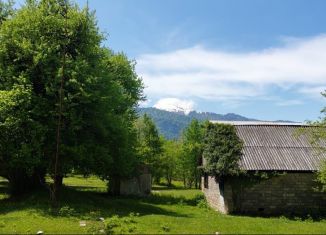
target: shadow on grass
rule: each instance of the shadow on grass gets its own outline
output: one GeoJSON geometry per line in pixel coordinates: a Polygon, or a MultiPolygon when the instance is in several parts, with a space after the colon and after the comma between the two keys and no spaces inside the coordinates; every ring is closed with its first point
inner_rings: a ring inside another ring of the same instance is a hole
{"type": "MultiPolygon", "coordinates": [[[[93,216],[102,217],[110,217],[114,215],[127,216],[131,213],[139,213],[140,216],[156,214],[177,217],[190,217],[186,214],[179,213],[162,208],[158,205],[170,205],[183,203],[187,203],[191,204],[191,201],[166,195],[152,195],[145,198],[129,197],[113,197],[108,195],[107,193],[94,191],[94,187],[75,186],[77,187],[71,186],[68,187],[63,187],[60,196],[60,209],[53,210],[50,203],[48,190],[44,189],[16,198],[8,198],[0,200],[0,213],[3,214],[16,211],[33,210],[44,216],[77,217],[83,219],[88,219],[93,216]]],[[[1,187],[5,190],[6,187],[1,187]]]]}
{"type": "Polygon", "coordinates": [[[0,194],[7,194],[8,192],[8,181],[0,181],[0,194]]]}
{"type": "Polygon", "coordinates": [[[66,188],[79,191],[85,191],[100,192],[106,192],[106,189],[101,188],[97,186],[82,186],[68,185],[70,186],[65,186],[66,188]]]}
{"type": "Polygon", "coordinates": [[[154,194],[145,199],[141,199],[145,202],[153,204],[166,205],[182,205],[195,206],[197,205],[199,200],[204,199],[201,197],[197,197],[190,199],[188,199],[183,196],[164,195],[160,195],[154,194]]]}
{"type": "Polygon", "coordinates": [[[153,185],[152,190],[156,191],[155,190],[165,191],[166,190],[190,190],[192,189],[183,188],[185,187],[175,186],[169,186],[171,187],[163,186],[154,186],[153,185]]]}

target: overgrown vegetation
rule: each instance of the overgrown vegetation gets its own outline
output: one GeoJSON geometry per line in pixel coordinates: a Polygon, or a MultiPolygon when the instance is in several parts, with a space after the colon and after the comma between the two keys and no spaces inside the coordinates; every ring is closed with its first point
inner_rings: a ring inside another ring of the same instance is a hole
{"type": "Polygon", "coordinates": [[[218,178],[222,178],[225,176],[232,176],[237,175],[241,172],[238,164],[240,159],[243,143],[239,138],[236,133],[235,127],[230,125],[222,124],[218,124],[208,123],[207,126],[204,142],[203,157],[205,161],[204,168],[205,172],[218,178]]]}
{"type": "Polygon", "coordinates": [[[320,191],[322,191],[326,193],[326,161],[325,161],[321,164],[321,168],[320,169],[317,173],[317,181],[322,184],[321,185],[320,191]]]}

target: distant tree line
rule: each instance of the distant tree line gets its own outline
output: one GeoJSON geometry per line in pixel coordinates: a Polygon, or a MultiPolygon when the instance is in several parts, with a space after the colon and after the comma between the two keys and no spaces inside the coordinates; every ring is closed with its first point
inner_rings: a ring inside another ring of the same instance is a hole
{"type": "Polygon", "coordinates": [[[202,149],[202,141],[204,126],[204,124],[194,119],[189,126],[184,131],[181,138],[177,140],[168,140],[160,135],[152,119],[145,113],[142,117],[140,117],[136,124],[138,132],[139,146],[138,151],[144,162],[149,166],[152,176],[153,183],[160,183],[163,179],[170,187],[173,180],[182,181],[185,187],[189,188],[193,187],[199,188],[200,174],[198,167],[201,159],[202,149]]]}
{"type": "Polygon", "coordinates": [[[242,141],[237,137],[234,126],[222,124],[214,124],[207,121],[201,122],[196,119],[192,120],[190,124],[185,128],[180,138],[176,140],[168,140],[160,136],[153,121],[148,115],[144,114],[137,122],[137,129],[140,137],[139,154],[144,158],[143,160],[150,168],[154,183],[161,183],[163,179],[168,186],[172,186],[172,181],[182,181],[185,188],[200,188],[200,182],[201,176],[205,173],[219,177],[223,177],[227,175],[235,175],[240,173],[238,165],[238,161],[240,157],[242,148],[242,141]],[[201,163],[204,158],[205,164],[201,163]]]}
{"type": "Polygon", "coordinates": [[[150,116],[154,121],[160,133],[167,139],[176,139],[180,138],[184,129],[190,124],[193,119],[197,119],[198,121],[202,122],[206,120],[213,120],[236,121],[253,121],[256,119],[250,119],[236,114],[230,113],[224,115],[208,112],[200,112],[192,111],[186,115],[184,112],[171,112],[151,107],[146,108],[139,108],[137,112],[141,115],[146,114],[150,116]]]}

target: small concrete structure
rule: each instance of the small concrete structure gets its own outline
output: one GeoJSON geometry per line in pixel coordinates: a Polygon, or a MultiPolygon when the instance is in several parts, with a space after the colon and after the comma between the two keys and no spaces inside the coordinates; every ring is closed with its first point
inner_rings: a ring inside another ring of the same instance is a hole
{"type": "Polygon", "coordinates": [[[144,196],[149,195],[151,192],[151,175],[147,166],[140,166],[138,169],[139,175],[132,178],[126,179],[122,179],[120,183],[120,194],[123,195],[127,195],[144,196]]]}
{"type": "MultiPolygon", "coordinates": [[[[326,153],[317,153],[310,143],[308,137],[304,135],[296,138],[297,128],[311,128],[308,126],[299,125],[268,123],[227,123],[235,126],[237,134],[244,144],[239,164],[240,169],[252,173],[258,172],[263,173],[272,173],[276,174],[266,179],[255,179],[248,177],[225,177],[223,180],[207,175],[202,176],[202,188],[207,200],[211,207],[223,213],[235,213],[269,215],[290,214],[326,214],[326,193],[316,190],[318,186],[315,173],[321,165],[321,161],[326,160],[326,153]]],[[[204,158],[202,163],[205,164],[204,158]]]]}

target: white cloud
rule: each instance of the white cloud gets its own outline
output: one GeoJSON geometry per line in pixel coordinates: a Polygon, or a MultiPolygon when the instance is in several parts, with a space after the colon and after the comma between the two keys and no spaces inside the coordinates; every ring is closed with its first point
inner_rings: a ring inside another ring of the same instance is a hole
{"type": "Polygon", "coordinates": [[[289,106],[300,105],[304,104],[304,102],[300,100],[284,100],[286,101],[281,101],[276,103],[276,105],[281,106],[289,106]]]}
{"type": "Polygon", "coordinates": [[[299,92],[305,95],[306,95],[316,98],[322,98],[322,97],[321,93],[326,91],[326,86],[314,86],[312,87],[304,87],[300,89],[299,88],[299,92]]]}
{"type": "Polygon", "coordinates": [[[142,76],[147,87],[145,93],[158,97],[197,97],[205,99],[222,100],[240,100],[249,99],[255,97],[266,97],[271,96],[269,89],[272,86],[277,86],[285,90],[295,88],[297,92],[308,87],[312,89],[326,85],[326,35],[321,35],[316,37],[306,39],[284,40],[284,47],[270,48],[265,50],[242,53],[232,53],[216,50],[210,50],[201,46],[183,49],[167,53],[142,55],[138,59],[137,71],[142,76]]]}
{"type": "Polygon", "coordinates": [[[193,101],[189,100],[183,100],[175,98],[163,98],[165,99],[160,99],[153,107],[164,110],[176,112],[184,112],[185,114],[189,114],[190,112],[194,110],[195,104],[193,101]]]}

